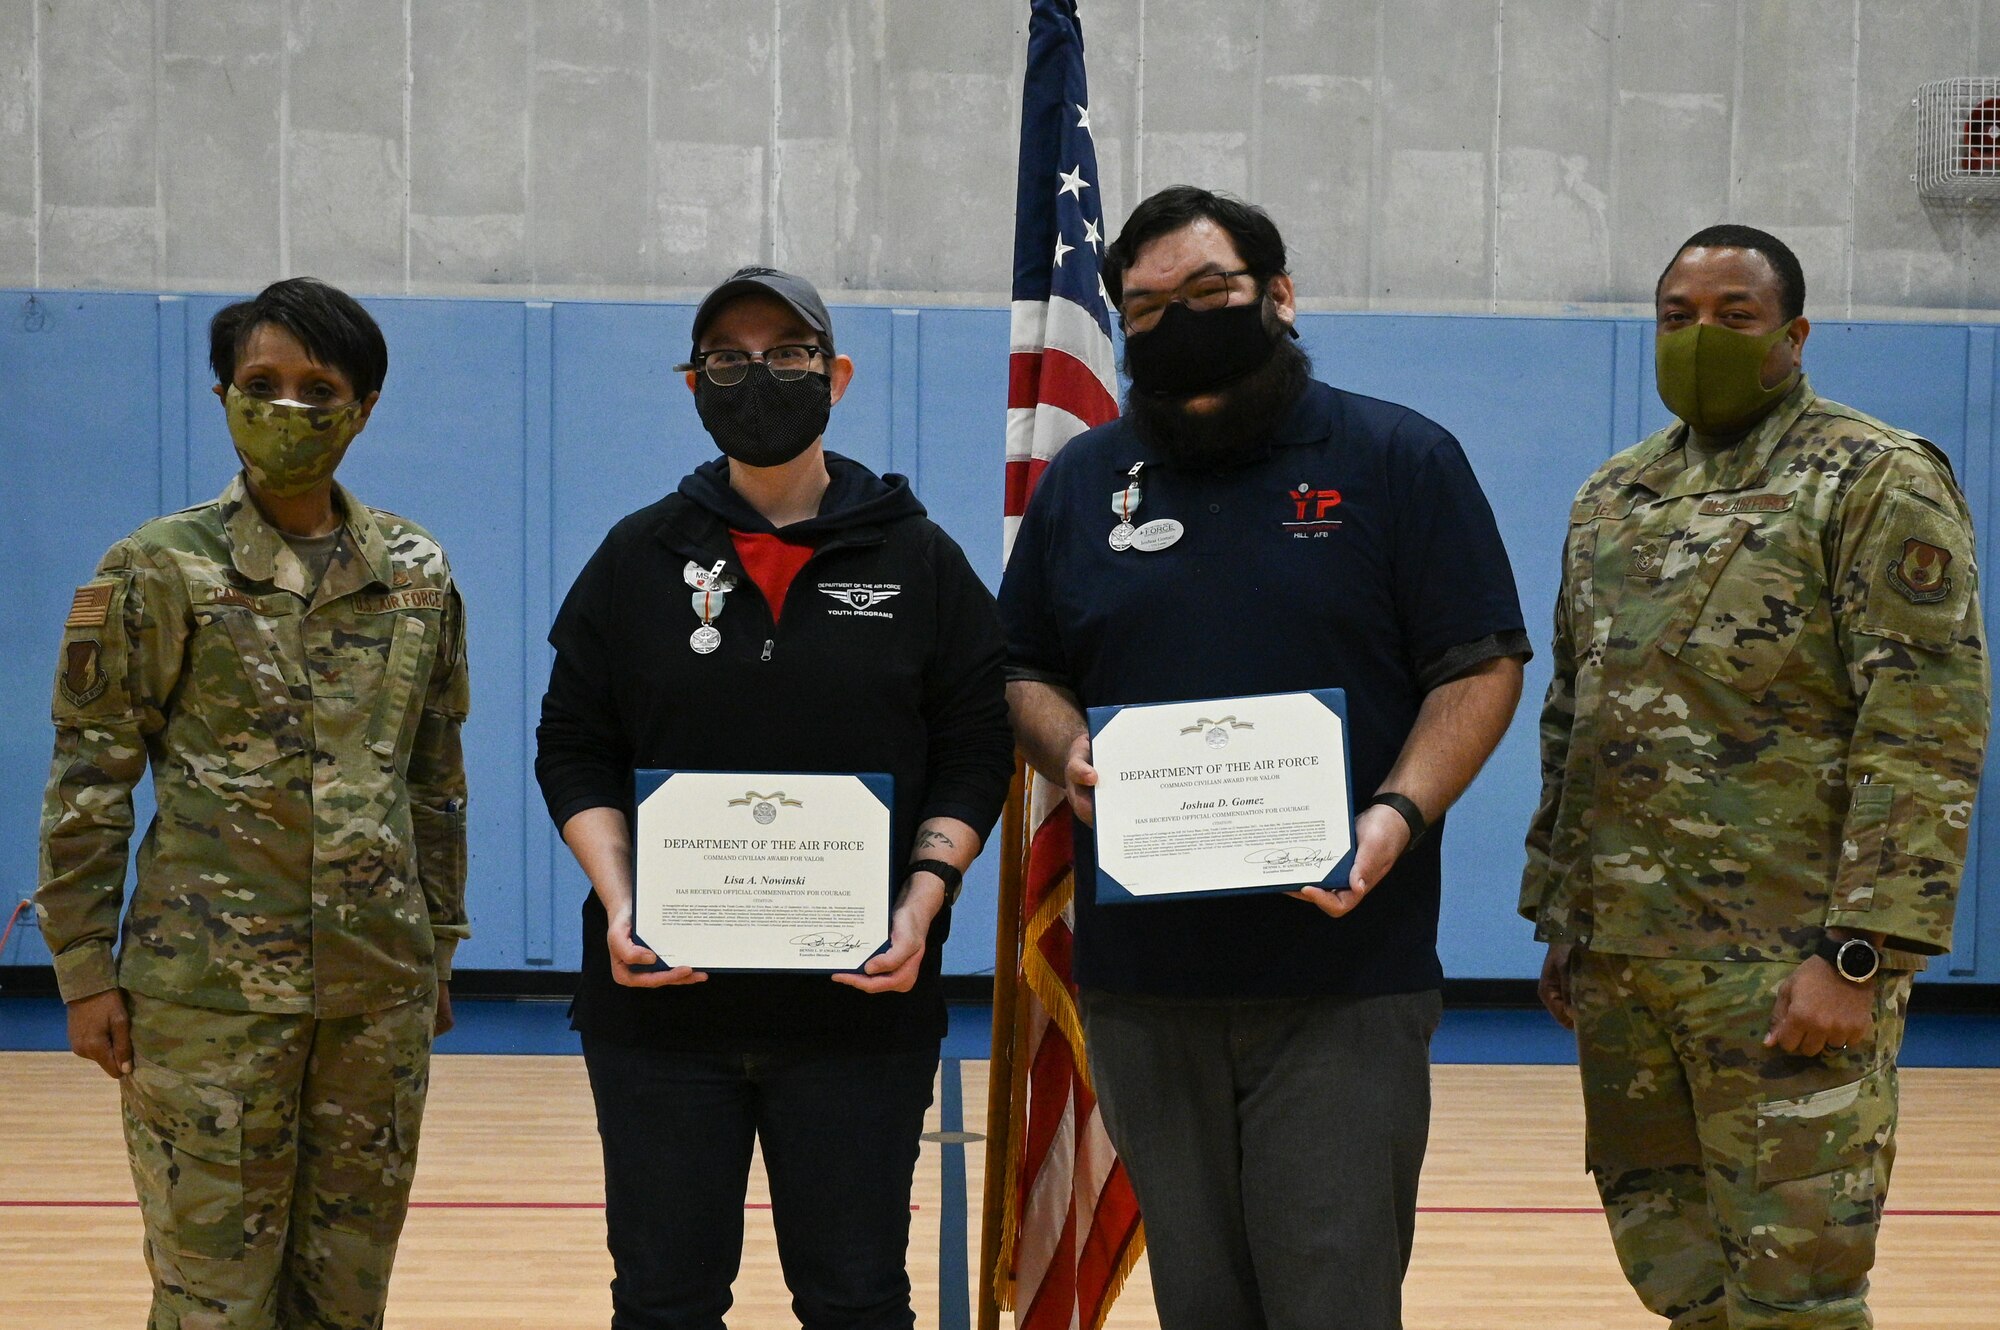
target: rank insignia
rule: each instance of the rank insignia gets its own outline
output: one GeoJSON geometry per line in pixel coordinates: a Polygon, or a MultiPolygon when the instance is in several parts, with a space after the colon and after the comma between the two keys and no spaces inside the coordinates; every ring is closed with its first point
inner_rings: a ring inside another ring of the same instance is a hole
{"type": "Polygon", "coordinates": [[[1905,539],[1901,555],[1891,560],[1888,570],[1889,581],[1907,598],[1914,603],[1933,603],[1945,600],[1951,590],[1951,580],[1946,573],[1954,557],[1948,550],[1915,538],[1905,539]]]}
{"type": "Polygon", "coordinates": [[[105,691],[109,681],[102,667],[100,643],[96,639],[82,638],[65,643],[64,666],[59,685],[64,698],[75,706],[84,706],[93,701],[105,691]]]}

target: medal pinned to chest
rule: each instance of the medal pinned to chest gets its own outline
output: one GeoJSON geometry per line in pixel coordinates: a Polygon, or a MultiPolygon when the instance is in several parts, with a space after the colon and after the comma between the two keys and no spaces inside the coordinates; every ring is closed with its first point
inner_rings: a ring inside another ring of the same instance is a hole
{"type": "Polygon", "coordinates": [[[1172,519],[1159,519],[1136,527],[1132,520],[1145,496],[1140,479],[1147,463],[1139,461],[1130,468],[1124,488],[1112,496],[1112,512],[1119,519],[1109,534],[1110,548],[1121,553],[1129,549],[1151,552],[1167,548],[1179,540],[1184,530],[1181,523],[1172,519]]]}
{"type": "Polygon", "coordinates": [[[713,622],[725,606],[728,594],[736,588],[736,578],[724,574],[725,560],[718,559],[712,567],[705,568],[691,560],[684,567],[684,580],[692,588],[691,605],[701,622],[689,638],[690,647],[698,654],[710,654],[720,646],[721,636],[713,622]]]}
{"type": "Polygon", "coordinates": [[[1135,463],[1128,473],[1128,482],[1120,491],[1112,496],[1112,512],[1119,520],[1109,534],[1109,546],[1115,551],[1123,552],[1131,547],[1136,529],[1131,519],[1144,499],[1140,479],[1146,463],[1135,463]]]}

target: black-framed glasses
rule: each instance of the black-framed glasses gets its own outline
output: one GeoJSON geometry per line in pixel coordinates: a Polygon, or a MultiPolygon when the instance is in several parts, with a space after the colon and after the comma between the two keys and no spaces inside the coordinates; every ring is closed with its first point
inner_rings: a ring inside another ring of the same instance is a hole
{"type": "Polygon", "coordinates": [[[735,386],[744,380],[752,363],[762,364],[772,377],[781,381],[796,381],[812,371],[814,359],[824,354],[823,349],[814,345],[790,344],[770,348],[759,355],[732,349],[721,349],[697,354],[691,362],[676,366],[675,371],[701,373],[716,387],[735,386]]]}
{"type": "Polygon", "coordinates": [[[1179,302],[1196,311],[1218,309],[1230,304],[1234,296],[1248,293],[1256,283],[1241,280],[1252,277],[1252,270],[1246,269],[1198,274],[1171,291],[1133,297],[1122,305],[1121,314],[1129,331],[1143,332],[1149,330],[1159,319],[1169,305],[1179,302]]]}

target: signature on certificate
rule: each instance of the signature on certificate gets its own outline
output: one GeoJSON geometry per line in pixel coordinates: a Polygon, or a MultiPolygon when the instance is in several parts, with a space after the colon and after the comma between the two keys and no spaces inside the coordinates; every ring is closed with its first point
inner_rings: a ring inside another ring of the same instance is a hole
{"type": "Polygon", "coordinates": [[[850,934],[822,931],[802,934],[790,939],[790,945],[809,950],[850,950],[860,945],[859,939],[850,934]]]}
{"type": "Polygon", "coordinates": [[[1309,868],[1323,870],[1343,856],[1323,848],[1305,847],[1281,847],[1255,850],[1245,856],[1245,861],[1267,873],[1275,873],[1309,868]]]}

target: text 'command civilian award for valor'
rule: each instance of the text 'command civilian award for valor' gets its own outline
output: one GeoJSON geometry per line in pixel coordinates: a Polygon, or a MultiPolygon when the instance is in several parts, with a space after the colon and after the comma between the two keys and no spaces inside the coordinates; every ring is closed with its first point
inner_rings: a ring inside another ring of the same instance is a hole
{"type": "Polygon", "coordinates": [[[1099,774],[1095,797],[1096,898],[1101,904],[1346,884],[1353,848],[1353,819],[1344,692],[1327,690],[1173,703],[1091,708],[1092,762],[1099,774]]]}
{"type": "Polygon", "coordinates": [[[702,971],[853,971],[887,945],[894,880],[891,854],[893,778],[886,774],[749,773],[641,770],[636,775],[634,939],[660,956],[661,968],[686,965],[702,971]]]}

